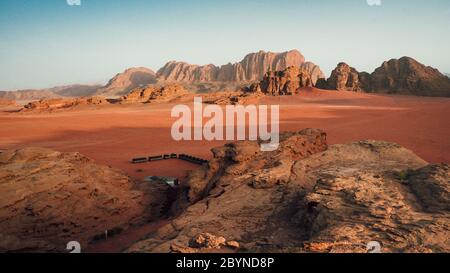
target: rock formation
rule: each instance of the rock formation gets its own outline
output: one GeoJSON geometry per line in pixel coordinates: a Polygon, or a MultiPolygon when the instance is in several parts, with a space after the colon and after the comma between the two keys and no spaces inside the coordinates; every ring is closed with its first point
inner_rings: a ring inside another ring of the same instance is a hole
{"type": "Polygon", "coordinates": [[[189,246],[185,246],[181,245],[173,244],[170,249],[172,253],[200,253],[209,251],[213,250],[214,251],[218,251],[227,247],[230,251],[239,249],[240,246],[238,242],[234,241],[227,241],[224,237],[218,236],[208,233],[201,233],[191,238],[189,242],[189,246]]]}
{"type": "Polygon", "coordinates": [[[325,133],[318,130],[308,129],[298,133],[286,133],[281,135],[280,149],[271,153],[260,152],[258,143],[245,141],[232,143],[213,150],[214,157],[207,168],[193,171],[185,184],[181,186],[173,211],[179,214],[174,220],[147,239],[137,243],[127,250],[131,252],[208,252],[204,249],[193,248],[192,241],[198,234],[207,233],[214,234],[223,243],[224,239],[239,242],[236,251],[251,252],[368,252],[368,242],[375,241],[380,243],[382,252],[448,252],[450,233],[449,201],[450,195],[450,170],[448,165],[429,165],[410,151],[392,143],[377,141],[365,141],[327,146],[325,133]]]}
{"type": "Polygon", "coordinates": [[[371,74],[371,91],[379,93],[409,94],[423,96],[441,96],[450,97],[450,79],[434,68],[426,66],[409,57],[405,57],[398,59],[392,59],[384,63],[371,74]]]}
{"type": "Polygon", "coordinates": [[[190,93],[184,89],[184,87],[178,84],[170,84],[165,86],[159,87],[150,86],[136,89],[132,91],[127,95],[122,98],[122,102],[127,103],[134,103],[138,102],[142,103],[157,102],[168,102],[174,100],[190,93]]]}
{"type": "Polygon", "coordinates": [[[301,88],[308,87],[313,87],[318,80],[323,78],[323,74],[318,66],[311,63],[306,63],[299,67],[292,66],[282,71],[268,72],[266,74],[261,82],[253,84],[244,90],[248,92],[261,93],[274,96],[295,94],[299,92],[301,88]]]}
{"type": "Polygon", "coordinates": [[[324,86],[322,82],[318,87],[322,88],[335,90],[342,91],[353,91],[358,92],[363,91],[359,76],[360,73],[354,68],[345,63],[341,62],[337,66],[332,72],[330,77],[324,86]]]}
{"type": "Polygon", "coordinates": [[[24,106],[24,110],[30,111],[31,110],[49,110],[66,109],[82,105],[100,105],[109,103],[105,98],[98,96],[92,97],[70,98],[44,99],[37,101],[31,102],[24,106]]]}
{"type": "Polygon", "coordinates": [[[258,104],[260,97],[260,93],[241,92],[236,91],[234,92],[213,92],[205,94],[201,94],[204,103],[208,104],[225,105],[239,105],[258,104]]]}
{"type": "Polygon", "coordinates": [[[314,86],[316,86],[317,81],[321,79],[325,79],[326,77],[324,73],[322,71],[319,66],[311,62],[306,62],[300,65],[301,70],[309,74],[310,78],[311,78],[312,84],[314,86]]]}
{"type": "Polygon", "coordinates": [[[145,86],[151,84],[153,84],[157,82],[155,74],[152,70],[144,67],[137,68],[130,68],[121,73],[118,74],[107,83],[107,85],[97,91],[96,94],[106,96],[118,96],[126,94],[132,90],[136,88],[145,86]]]}
{"type": "Polygon", "coordinates": [[[80,242],[84,249],[90,241],[105,237],[105,231],[109,231],[110,236],[126,228],[134,223],[139,223],[156,218],[160,216],[162,206],[165,202],[166,185],[161,185],[145,192],[137,189],[135,184],[124,174],[109,167],[98,165],[91,160],[77,153],[62,153],[51,150],[39,148],[27,148],[18,150],[9,150],[0,154],[0,184],[2,189],[0,193],[0,252],[66,252],[67,243],[74,240],[80,242]]]}
{"type": "Polygon", "coordinates": [[[173,61],[168,63],[157,72],[158,78],[168,81],[185,82],[212,82],[216,81],[229,82],[245,82],[261,80],[265,73],[269,70],[283,70],[290,66],[294,66],[298,67],[306,61],[299,51],[295,50],[281,53],[276,53],[260,51],[256,53],[249,54],[240,62],[233,64],[229,63],[220,67],[215,66],[211,64],[205,66],[191,65],[186,63],[173,61]]]}
{"type": "Polygon", "coordinates": [[[325,89],[344,91],[348,91],[381,93],[400,94],[424,96],[435,96],[450,97],[450,79],[434,68],[426,66],[409,57],[404,57],[399,59],[393,59],[384,63],[371,74],[364,72],[359,72],[355,69],[344,63],[339,63],[337,67],[332,73],[326,82],[322,80],[318,82],[317,87],[325,89]]]}

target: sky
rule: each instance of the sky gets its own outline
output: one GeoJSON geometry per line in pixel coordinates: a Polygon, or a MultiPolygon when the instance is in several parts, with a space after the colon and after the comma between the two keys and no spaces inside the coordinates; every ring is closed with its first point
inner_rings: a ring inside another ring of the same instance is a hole
{"type": "Polygon", "coordinates": [[[262,50],[276,52],[297,49],[309,60],[321,66],[322,70],[328,75],[338,62],[344,61],[359,70],[371,72],[385,60],[409,56],[425,64],[438,68],[441,72],[450,73],[450,0],[258,0],[38,0],[0,0],[0,90],[11,90],[31,88],[42,88],[76,83],[85,84],[104,84],[113,76],[129,67],[144,66],[156,71],[168,61],[177,60],[201,65],[212,63],[218,65],[239,61],[248,53],[262,50]]]}

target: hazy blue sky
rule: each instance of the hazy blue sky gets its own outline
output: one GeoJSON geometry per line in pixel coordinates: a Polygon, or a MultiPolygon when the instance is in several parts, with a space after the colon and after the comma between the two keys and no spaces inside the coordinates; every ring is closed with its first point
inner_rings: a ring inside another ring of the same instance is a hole
{"type": "Polygon", "coordinates": [[[166,0],[162,1],[140,0],[81,0],[81,6],[69,6],[66,0],[0,0],[0,90],[47,87],[73,83],[104,83],[115,74],[133,66],[145,66],[156,70],[169,60],[181,60],[198,64],[214,63],[218,65],[241,60],[247,53],[260,50],[281,51],[297,48],[310,60],[320,65],[327,74],[341,61],[347,62],[359,70],[371,71],[385,60],[406,55],[446,72],[450,72],[450,0],[382,0],[382,6],[369,6],[366,0],[203,0],[166,0]]]}

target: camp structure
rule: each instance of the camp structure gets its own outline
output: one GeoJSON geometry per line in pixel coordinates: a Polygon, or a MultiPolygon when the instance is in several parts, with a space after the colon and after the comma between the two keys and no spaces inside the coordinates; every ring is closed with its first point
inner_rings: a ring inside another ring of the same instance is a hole
{"type": "Polygon", "coordinates": [[[144,179],[144,181],[153,183],[158,182],[166,183],[167,184],[172,187],[175,187],[179,185],[179,181],[178,179],[173,177],[159,176],[149,176],[144,179]]]}

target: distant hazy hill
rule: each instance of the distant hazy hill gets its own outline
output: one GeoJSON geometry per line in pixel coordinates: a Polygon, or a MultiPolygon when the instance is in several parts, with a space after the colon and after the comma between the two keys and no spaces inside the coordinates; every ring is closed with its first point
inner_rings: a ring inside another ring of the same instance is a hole
{"type": "Polygon", "coordinates": [[[0,97],[2,98],[14,100],[37,100],[45,98],[71,97],[85,96],[89,96],[95,93],[97,89],[101,87],[100,85],[71,85],[67,86],[62,86],[45,89],[32,89],[12,91],[0,91],[0,97]]]}
{"type": "Polygon", "coordinates": [[[113,96],[124,95],[128,93],[132,90],[138,87],[156,83],[157,81],[156,77],[155,72],[150,69],[143,67],[137,68],[130,68],[112,78],[105,86],[97,90],[97,95],[109,96],[113,96]]]}
{"type": "Polygon", "coordinates": [[[130,68],[123,72],[118,74],[108,82],[105,86],[99,85],[83,85],[79,84],[42,89],[32,89],[12,91],[0,91],[0,98],[15,100],[38,100],[46,98],[74,97],[89,96],[96,94],[107,96],[115,96],[125,94],[137,87],[146,85],[156,83],[155,73],[151,70],[146,68],[130,68]]]}

